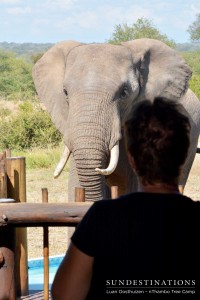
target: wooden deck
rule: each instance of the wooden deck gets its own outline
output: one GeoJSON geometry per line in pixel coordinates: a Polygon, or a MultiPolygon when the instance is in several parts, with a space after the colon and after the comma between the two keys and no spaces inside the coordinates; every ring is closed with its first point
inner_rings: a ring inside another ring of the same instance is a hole
{"type": "MultiPolygon", "coordinates": [[[[28,292],[31,294],[26,296],[24,296],[16,299],[19,300],[44,300],[44,292],[42,291],[36,292],[38,291],[34,292],[36,291],[30,292],[32,291],[28,292]]],[[[49,292],[49,300],[51,299],[51,296],[49,292]]]]}

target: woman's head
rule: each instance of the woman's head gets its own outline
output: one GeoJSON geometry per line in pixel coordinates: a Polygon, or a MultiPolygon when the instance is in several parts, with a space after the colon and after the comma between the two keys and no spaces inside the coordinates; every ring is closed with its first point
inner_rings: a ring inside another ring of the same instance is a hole
{"type": "Polygon", "coordinates": [[[190,141],[189,135],[190,131],[190,123],[187,114],[181,104],[164,98],[155,98],[154,102],[146,100],[137,103],[134,107],[129,120],[125,123],[126,139],[126,144],[127,150],[135,162],[135,169],[143,184],[166,183],[171,184],[177,182],[180,173],[181,167],[184,163],[187,155],[190,141]]]}

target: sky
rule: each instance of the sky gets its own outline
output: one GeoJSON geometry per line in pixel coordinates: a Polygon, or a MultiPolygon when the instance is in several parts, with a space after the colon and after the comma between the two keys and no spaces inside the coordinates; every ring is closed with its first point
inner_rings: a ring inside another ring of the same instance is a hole
{"type": "Polygon", "coordinates": [[[87,43],[101,43],[111,38],[116,25],[125,23],[130,26],[136,22],[138,18],[147,18],[162,34],[166,34],[168,38],[172,39],[177,43],[183,43],[190,42],[190,37],[187,31],[189,25],[191,25],[196,19],[197,14],[200,13],[200,0],[103,0],[0,0],[0,42],[8,42],[25,43],[29,42],[38,43],[54,43],[66,40],[74,40],[87,43]]]}

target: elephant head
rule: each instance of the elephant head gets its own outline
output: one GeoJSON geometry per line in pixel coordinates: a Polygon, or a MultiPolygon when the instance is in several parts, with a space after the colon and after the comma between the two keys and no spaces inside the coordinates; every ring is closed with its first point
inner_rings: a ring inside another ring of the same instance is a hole
{"type": "MultiPolygon", "coordinates": [[[[123,142],[123,125],[134,103],[145,98],[154,99],[157,95],[176,100],[180,99],[186,93],[191,75],[191,70],[177,52],[158,40],[148,39],[138,39],[117,45],[105,44],[84,44],[74,41],[65,41],[57,44],[47,51],[33,68],[33,77],[37,92],[51,116],[53,122],[62,134],[66,147],[62,158],[55,172],[55,177],[60,173],[69,156],[71,157],[70,189],[75,186],[81,186],[86,188],[86,200],[99,200],[106,196],[106,182],[110,184],[121,184],[121,193],[133,190],[134,175],[131,170],[126,157],[123,142]],[[109,175],[106,179],[104,175],[109,175]]],[[[70,198],[74,197],[70,194],[70,198]]]]}

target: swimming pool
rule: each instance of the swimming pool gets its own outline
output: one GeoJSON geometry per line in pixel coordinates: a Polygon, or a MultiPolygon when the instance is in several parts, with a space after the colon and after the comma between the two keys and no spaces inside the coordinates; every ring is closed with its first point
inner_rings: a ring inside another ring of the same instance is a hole
{"type": "MultiPolygon", "coordinates": [[[[38,291],[43,290],[44,278],[44,266],[43,259],[42,257],[40,258],[32,259],[28,260],[28,268],[29,286],[29,290],[32,291],[38,291]]],[[[64,256],[65,255],[59,255],[61,256],[57,256],[49,257],[49,287],[51,287],[55,274],[64,256]]]]}

